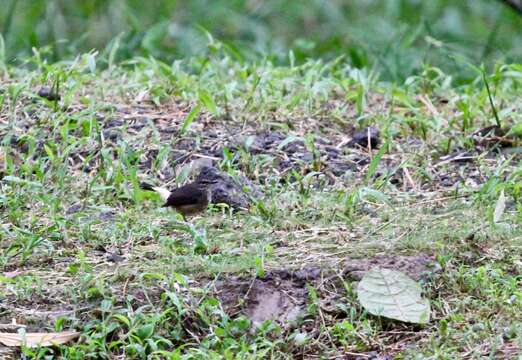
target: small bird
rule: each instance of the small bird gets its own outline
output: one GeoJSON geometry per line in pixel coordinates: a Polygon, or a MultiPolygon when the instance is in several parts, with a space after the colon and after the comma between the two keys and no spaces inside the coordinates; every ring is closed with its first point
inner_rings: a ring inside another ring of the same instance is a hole
{"type": "Polygon", "coordinates": [[[170,191],[162,187],[158,187],[145,183],[140,183],[140,189],[148,191],[153,191],[157,192],[165,203],[162,207],[173,207],[185,217],[191,215],[204,211],[212,200],[212,192],[210,186],[216,182],[216,180],[199,177],[195,182],[187,184],[170,191]]]}

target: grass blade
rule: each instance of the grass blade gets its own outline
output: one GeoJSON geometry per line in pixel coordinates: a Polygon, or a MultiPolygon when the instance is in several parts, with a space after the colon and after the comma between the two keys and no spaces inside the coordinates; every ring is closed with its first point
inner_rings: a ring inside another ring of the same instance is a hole
{"type": "Polygon", "coordinates": [[[493,101],[493,100],[488,82],[486,76],[485,72],[486,71],[482,70],[482,75],[483,79],[488,95],[489,100],[498,128],[501,128],[501,123],[498,115],[497,110],[493,101]]]}
{"type": "Polygon", "coordinates": [[[370,180],[375,174],[377,167],[381,160],[388,147],[388,142],[386,142],[380,149],[378,153],[373,157],[369,166],[368,171],[365,177],[365,185],[369,185],[368,184],[370,180]]]}
{"type": "Polygon", "coordinates": [[[208,91],[204,90],[200,90],[198,94],[199,101],[204,105],[206,109],[212,113],[213,115],[217,115],[218,111],[217,112],[217,107],[212,96],[208,91]]]}
{"type": "Polygon", "coordinates": [[[185,134],[191,124],[196,117],[200,112],[201,111],[201,107],[200,105],[196,105],[188,114],[185,119],[182,125],[181,130],[181,135],[185,134]]]}

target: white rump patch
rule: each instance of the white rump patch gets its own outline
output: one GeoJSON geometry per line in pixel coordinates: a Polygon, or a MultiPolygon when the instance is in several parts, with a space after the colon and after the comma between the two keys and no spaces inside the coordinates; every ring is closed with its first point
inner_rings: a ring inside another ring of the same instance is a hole
{"type": "Polygon", "coordinates": [[[160,196],[162,200],[166,202],[169,197],[171,193],[171,192],[164,188],[160,187],[153,187],[153,190],[157,192],[160,196]]]}

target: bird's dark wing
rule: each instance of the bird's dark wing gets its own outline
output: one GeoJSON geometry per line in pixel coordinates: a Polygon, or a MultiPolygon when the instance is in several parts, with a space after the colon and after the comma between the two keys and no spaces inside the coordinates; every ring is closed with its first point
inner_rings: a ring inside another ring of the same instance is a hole
{"type": "Polygon", "coordinates": [[[140,184],[140,188],[143,190],[150,191],[154,191],[153,187],[154,187],[153,185],[143,182],[141,183],[140,184]]]}
{"type": "Polygon", "coordinates": [[[182,187],[172,190],[169,197],[164,205],[165,207],[172,206],[174,207],[188,205],[193,205],[198,204],[204,194],[202,190],[197,186],[193,184],[189,184],[182,187]]]}

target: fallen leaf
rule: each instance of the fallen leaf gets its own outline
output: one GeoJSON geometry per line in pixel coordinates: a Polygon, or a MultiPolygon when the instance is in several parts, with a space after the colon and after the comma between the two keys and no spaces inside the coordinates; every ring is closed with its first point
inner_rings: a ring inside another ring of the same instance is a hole
{"type": "Polygon", "coordinates": [[[429,322],[430,314],[430,305],[429,300],[421,298],[421,289],[419,284],[405,274],[396,270],[373,268],[366,273],[358,284],[357,291],[359,301],[364,308],[370,313],[375,315],[412,323],[425,323],[429,322]]]}
{"type": "Polygon", "coordinates": [[[4,271],[3,276],[8,279],[12,279],[20,275],[24,274],[24,271],[16,270],[14,271],[9,272],[5,272],[4,271]]]}
{"type": "Polygon", "coordinates": [[[80,336],[80,332],[66,331],[65,332],[51,333],[0,333],[0,343],[6,346],[16,347],[24,345],[28,347],[49,346],[63,344],[75,339],[80,336]]]}

